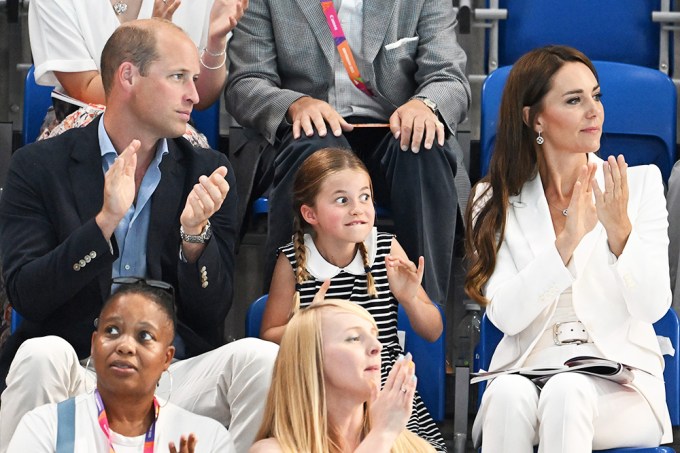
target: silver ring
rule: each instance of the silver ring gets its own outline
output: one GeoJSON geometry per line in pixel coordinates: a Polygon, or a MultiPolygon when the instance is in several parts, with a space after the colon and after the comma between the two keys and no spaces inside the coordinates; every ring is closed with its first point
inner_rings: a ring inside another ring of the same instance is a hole
{"type": "Polygon", "coordinates": [[[402,385],[400,390],[401,390],[402,393],[406,393],[408,389],[407,388],[406,386],[402,385]]]}

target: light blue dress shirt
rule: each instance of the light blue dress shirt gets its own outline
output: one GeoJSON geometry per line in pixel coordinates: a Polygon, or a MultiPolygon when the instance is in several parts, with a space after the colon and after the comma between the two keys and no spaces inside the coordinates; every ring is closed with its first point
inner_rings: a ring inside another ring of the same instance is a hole
{"type": "MultiPolygon", "coordinates": [[[[119,257],[114,261],[112,271],[112,278],[123,276],[129,276],[148,277],[146,257],[148,232],[151,212],[152,196],[161,179],[161,174],[159,166],[163,158],[168,152],[167,141],[163,138],[158,144],[155,156],[148,168],[142,180],[136,199],[116,228],[114,233],[119,251],[119,257]]],[[[103,116],[99,123],[98,133],[102,160],[102,169],[105,174],[116,159],[117,153],[104,127],[103,116]]]]}

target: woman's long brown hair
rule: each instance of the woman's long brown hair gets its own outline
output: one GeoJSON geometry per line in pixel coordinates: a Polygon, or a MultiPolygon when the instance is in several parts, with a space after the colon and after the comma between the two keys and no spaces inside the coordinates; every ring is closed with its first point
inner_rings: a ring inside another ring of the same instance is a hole
{"type": "Polygon", "coordinates": [[[469,297],[483,305],[489,302],[483,293],[484,287],[493,273],[496,265],[496,257],[504,236],[509,197],[519,194],[524,184],[537,174],[537,147],[535,143],[536,134],[533,127],[536,116],[541,110],[544,97],[551,88],[554,75],[568,62],[579,62],[588,66],[597,79],[597,73],[591,61],[582,52],[566,46],[546,46],[528,52],[514,64],[506,82],[501,101],[496,139],[488,174],[477,183],[472,191],[465,215],[467,222],[465,245],[468,262],[468,270],[465,281],[465,290],[469,297]],[[524,122],[523,107],[529,107],[528,120],[524,122]]]}

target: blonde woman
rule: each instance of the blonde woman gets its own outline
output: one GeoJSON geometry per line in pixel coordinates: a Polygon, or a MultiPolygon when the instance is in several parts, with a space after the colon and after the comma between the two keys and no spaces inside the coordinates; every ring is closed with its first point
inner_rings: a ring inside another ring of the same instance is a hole
{"type": "Polygon", "coordinates": [[[321,453],[350,452],[434,452],[434,447],[405,428],[411,412],[416,385],[415,368],[410,356],[402,357],[395,363],[382,390],[380,390],[380,352],[382,347],[378,337],[378,329],[373,317],[364,309],[350,302],[333,299],[313,303],[295,314],[290,321],[281,341],[262,425],[250,452],[298,452],[321,453]]]}

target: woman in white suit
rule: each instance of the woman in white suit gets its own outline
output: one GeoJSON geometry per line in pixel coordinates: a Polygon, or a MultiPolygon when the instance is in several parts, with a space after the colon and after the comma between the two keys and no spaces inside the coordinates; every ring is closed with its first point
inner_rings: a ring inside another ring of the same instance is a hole
{"type": "Polygon", "coordinates": [[[589,452],[595,449],[635,446],[657,446],[672,439],[663,379],[663,360],[652,325],[666,313],[671,301],[668,266],[667,216],[660,171],[653,165],[628,168],[623,155],[603,161],[593,154],[599,149],[604,113],[596,71],[589,59],[579,51],[565,46],[550,46],[531,51],[516,62],[508,78],[502,98],[495,148],[488,175],[476,186],[467,214],[470,227],[465,240],[470,263],[465,292],[485,306],[489,319],[505,334],[491,360],[490,370],[529,366],[560,366],[569,358],[586,355],[602,357],[637,367],[633,383],[624,385],[574,372],[553,376],[540,391],[530,380],[514,374],[493,379],[485,393],[473,427],[473,439],[485,452],[532,452],[535,444],[541,452],[589,452]]]}

